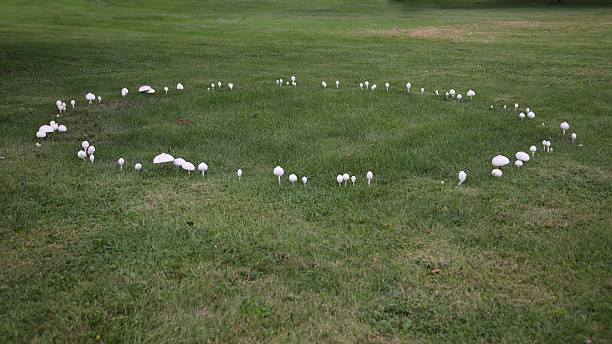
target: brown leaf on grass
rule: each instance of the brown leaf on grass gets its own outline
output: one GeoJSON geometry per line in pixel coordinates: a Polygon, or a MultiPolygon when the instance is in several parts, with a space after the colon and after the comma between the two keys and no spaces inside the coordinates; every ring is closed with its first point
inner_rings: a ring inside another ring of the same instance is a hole
{"type": "Polygon", "coordinates": [[[189,120],[188,122],[187,120],[183,118],[180,118],[176,120],[176,124],[179,125],[187,125],[189,124],[189,120]]]}

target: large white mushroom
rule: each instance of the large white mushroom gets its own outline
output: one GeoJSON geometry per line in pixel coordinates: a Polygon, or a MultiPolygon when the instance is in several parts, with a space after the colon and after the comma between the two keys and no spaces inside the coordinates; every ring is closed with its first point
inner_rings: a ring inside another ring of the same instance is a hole
{"type": "Polygon", "coordinates": [[[368,171],[366,175],[366,177],[368,181],[368,186],[372,185],[371,184],[371,180],[373,179],[373,175],[374,176],[372,171],[368,171]]]}
{"type": "Polygon", "coordinates": [[[522,162],[526,162],[530,160],[530,156],[526,152],[520,151],[515,154],[516,159],[522,161],[522,162]]]}
{"type": "Polygon", "coordinates": [[[458,185],[460,185],[466,181],[467,175],[463,170],[459,172],[458,177],[458,181],[459,179],[458,185]]]}
{"type": "Polygon", "coordinates": [[[205,162],[201,162],[198,166],[197,168],[201,173],[203,177],[208,170],[208,166],[205,162]]]}
{"type": "Polygon", "coordinates": [[[470,100],[476,95],[475,90],[474,92],[471,88],[470,90],[468,90],[466,94],[470,99],[470,100]]]}
{"type": "Polygon", "coordinates": [[[187,162],[187,161],[181,158],[175,158],[173,161],[173,165],[178,168],[180,167],[187,162]]]}
{"type": "Polygon", "coordinates": [[[528,111],[527,116],[528,119],[534,119],[536,116],[536,114],[532,111],[528,111]]]}
{"type": "Polygon", "coordinates": [[[279,185],[281,185],[281,178],[284,174],[284,171],[282,167],[280,166],[276,166],[273,170],[274,175],[278,178],[279,185]]]}
{"type": "Polygon", "coordinates": [[[510,162],[508,158],[502,155],[496,155],[492,160],[492,165],[495,167],[502,167],[506,165],[510,162]]]}
{"type": "Polygon", "coordinates": [[[563,135],[565,135],[567,129],[568,130],[570,127],[569,123],[564,121],[560,125],[561,130],[562,128],[563,135]]]}
{"type": "Polygon", "coordinates": [[[344,184],[346,186],[348,181],[350,177],[348,173],[345,173],[342,175],[344,184]]]}
{"type": "Polygon", "coordinates": [[[295,182],[296,182],[298,178],[297,177],[295,174],[290,174],[289,176],[289,180],[292,184],[292,186],[295,186],[295,182]]]}
{"type": "Polygon", "coordinates": [[[155,164],[159,164],[163,165],[164,169],[165,172],[166,170],[166,163],[169,163],[174,161],[174,157],[169,154],[165,153],[162,153],[153,158],[153,163],[155,164]]]}
{"type": "Polygon", "coordinates": [[[87,155],[85,151],[83,150],[79,150],[77,154],[78,158],[85,160],[87,157],[87,155]]]}
{"type": "Polygon", "coordinates": [[[337,175],[336,178],[337,183],[338,181],[339,186],[341,186],[343,182],[343,176],[341,175],[337,175]]]}
{"type": "Polygon", "coordinates": [[[95,95],[91,93],[87,93],[85,97],[86,101],[88,101],[90,105],[91,103],[92,105],[92,100],[93,102],[96,98],[95,95]]]}
{"type": "Polygon", "coordinates": [[[191,172],[195,170],[195,166],[190,162],[185,161],[182,165],[181,164],[182,169],[188,171],[189,176],[191,172]]]}

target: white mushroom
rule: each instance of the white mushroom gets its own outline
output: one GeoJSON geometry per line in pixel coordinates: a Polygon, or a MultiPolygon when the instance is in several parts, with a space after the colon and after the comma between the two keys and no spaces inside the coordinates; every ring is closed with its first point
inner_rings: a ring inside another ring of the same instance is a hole
{"type": "Polygon", "coordinates": [[[364,83],[366,90],[369,88],[369,81],[365,81],[364,83]]]}
{"type": "Polygon", "coordinates": [[[378,87],[376,86],[378,85],[374,84],[370,87],[371,91],[376,91],[374,90],[378,87]]]}
{"type": "Polygon", "coordinates": [[[167,95],[169,90],[170,89],[166,86],[165,85],[164,90],[165,94],[167,95]]]}
{"type": "Polygon", "coordinates": [[[176,88],[178,91],[182,91],[184,88],[183,84],[181,83],[177,83],[176,88]]]}
{"type": "Polygon", "coordinates": [[[98,103],[101,103],[102,99],[102,97],[100,96],[97,97],[98,103]]]}
{"type": "Polygon", "coordinates": [[[141,93],[146,93],[153,88],[150,87],[152,86],[145,85],[143,85],[139,87],[138,92],[141,93]]]}
{"type": "Polygon", "coordinates": [[[337,175],[336,180],[338,182],[339,186],[341,186],[343,181],[343,176],[341,175],[337,175]]]}
{"type": "Polygon", "coordinates": [[[507,112],[507,106],[505,103],[503,108],[505,112],[506,110],[507,112]]]}
{"type": "Polygon", "coordinates": [[[574,144],[577,137],[576,133],[572,133],[571,136],[572,140],[572,144],[573,142],[574,144]]]}
{"type": "Polygon", "coordinates": [[[526,116],[524,116],[526,115],[522,112],[519,113],[519,118],[522,120],[524,120],[526,116]]]}
{"type": "Polygon", "coordinates": [[[477,94],[471,89],[469,90],[468,90],[466,94],[470,99],[470,100],[477,94]]]}
{"type": "Polygon", "coordinates": [[[181,164],[182,169],[188,171],[189,176],[191,172],[195,170],[195,166],[190,162],[185,161],[182,165],[181,164]]]}
{"type": "Polygon", "coordinates": [[[58,127],[58,131],[61,132],[65,132],[67,131],[67,127],[64,125],[59,125],[58,127]]]}
{"type": "Polygon", "coordinates": [[[42,131],[37,131],[36,133],[36,137],[40,139],[45,138],[46,136],[46,132],[42,131]]]}
{"type": "Polygon", "coordinates": [[[452,89],[449,91],[449,95],[453,98],[455,98],[456,92],[454,89],[452,89]]]}
{"type": "Polygon", "coordinates": [[[73,109],[75,108],[76,101],[73,99],[70,103],[73,109]]]}
{"type": "Polygon", "coordinates": [[[96,150],[94,146],[92,145],[88,147],[86,152],[87,152],[88,155],[92,155],[94,154],[96,150]]]}
{"type": "Polygon", "coordinates": [[[187,161],[181,158],[175,158],[173,161],[173,165],[178,168],[178,167],[182,167],[183,164],[187,162],[187,161]]]}
{"type": "Polygon", "coordinates": [[[499,177],[501,177],[503,174],[501,170],[499,169],[493,169],[491,172],[492,176],[499,177]]]}
{"type": "Polygon", "coordinates": [[[568,130],[570,128],[570,124],[569,126],[568,122],[562,122],[560,125],[561,130],[562,128],[563,134],[564,136],[565,134],[567,129],[568,130]]]}
{"type": "Polygon", "coordinates": [[[150,89],[145,93],[149,94],[153,94],[156,93],[156,90],[152,88],[150,89]]]}
{"type": "Polygon", "coordinates": [[[421,88],[420,91],[421,91],[421,95],[423,95],[425,91],[425,88],[421,88]]]}
{"type": "Polygon", "coordinates": [[[388,82],[386,82],[385,85],[386,90],[388,93],[389,87],[390,86],[388,82]]]}
{"type": "Polygon", "coordinates": [[[339,89],[339,87],[340,81],[338,80],[336,80],[335,83],[337,89],[339,89]]]}
{"type": "Polygon", "coordinates": [[[81,145],[84,150],[88,150],[87,149],[90,145],[88,141],[83,141],[81,145]]]}
{"type": "Polygon", "coordinates": [[[121,89],[120,94],[123,98],[125,98],[129,92],[129,90],[128,89],[124,87],[124,88],[121,89]]]}
{"type": "Polygon", "coordinates": [[[204,162],[202,162],[198,165],[197,169],[201,172],[201,173],[203,177],[208,170],[208,165],[204,162]]]}
{"type": "Polygon", "coordinates": [[[515,154],[516,159],[522,161],[522,162],[526,162],[530,160],[530,156],[526,152],[520,151],[515,154]]]}
{"type": "Polygon", "coordinates": [[[92,165],[94,162],[95,158],[93,154],[91,155],[89,155],[89,159],[92,165]]]}
{"type": "Polygon", "coordinates": [[[222,84],[221,80],[220,82],[219,80],[217,84],[219,89],[221,88],[222,84]]]}
{"type": "Polygon", "coordinates": [[[85,151],[83,150],[79,150],[77,154],[78,158],[85,160],[87,157],[87,155],[85,151]]]}
{"type": "Polygon", "coordinates": [[[232,83],[228,83],[228,87],[230,91],[232,91],[234,86],[234,84],[232,83]]]}
{"type": "Polygon", "coordinates": [[[291,185],[295,186],[295,182],[297,181],[297,176],[294,174],[290,174],[289,177],[289,181],[293,184],[291,185]]]}
{"type": "Polygon", "coordinates": [[[169,154],[165,153],[161,153],[154,158],[153,161],[154,164],[160,164],[164,166],[164,172],[166,169],[166,163],[173,162],[174,160],[173,156],[172,156],[169,154]]]}
{"type": "Polygon", "coordinates": [[[532,153],[532,156],[533,158],[537,150],[537,147],[534,145],[533,144],[530,148],[530,152],[532,153]]]}
{"type": "Polygon", "coordinates": [[[519,171],[521,169],[519,168],[523,166],[523,161],[519,160],[516,160],[515,162],[515,166],[516,166],[519,171]]]}
{"type": "Polygon", "coordinates": [[[439,91],[436,89],[434,92],[435,95],[438,96],[439,96],[439,91]]]}
{"type": "Polygon", "coordinates": [[[343,181],[345,186],[347,185],[347,181],[351,178],[350,177],[348,173],[345,173],[341,176],[343,177],[343,181]]]}
{"type": "Polygon", "coordinates": [[[356,176],[351,176],[351,179],[353,187],[355,186],[356,178],[356,176]]]}
{"type": "Polygon", "coordinates": [[[304,175],[301,179],[302,183],[305,185],[307,184],[308,180],[309,179],[305,176],[304,175]]]}
{"type": "Polygon", "coordinates": [[[327,83],[324,81],[322,81],[321,84],[324,89],[325,91],[327,87],[327,83]]]}
{"type": "Polygon", "coordinates": [[[461,94],[458,94],[456,97],[457,101],[461,101],[463,97],[461,94]]]}
{"type": "Polygon", "coordinates": [[[87,93],[85,97],[86,101],[88,101],[90,105],[91,103],[92,105],[92,100],[93,102],[96,98],[95,95],[91,93],[87,93]]]}
{"type": "Polygon", "coordinates": [[[119,158],[117,161],[117,164],[120,166],[120,170],[122,170],[124,163],[125,165],[125,160],[123,158],[119,158]]]}
{"type": "Polygon", "coordinates": [[[239,181],[240,181],[243,174],[243,173],[242,169],[238,169],[236,173],[237,176],[239,181]]]}
{"type": "Polygon", "coordinates": [[[410,82],[406,83],[405,88],[406,86],[407,93],[409,93],[412,86],[410,82]]]}
{"type": "Polygon", "coordinates": [[[140,163],[136,163],[134,166],[135,170],[138,172],[140,172],[142,169],[142,164],[140,163]]]}
{"type": "Polygon", "coordinates": [[[502,167],[506,165],[510,162],[508,158],[502,155],[496,155],[492,160],[492,165],[495,167],[502,167]]]}
{"type": "Polygon", "coordinates": [[[362,81],[359,85],[361,90],[363,90],[364,85],[362,81]]]}
{"type": "Polygon", "coordinates": [[[458,177],[458,181],[459,179],[458,185],[460,185],[466,181],[467,175],[463,170],[459,172],[458,177]]]}
{"type": "Polygon", "coordinates": [[[372,185],[371,184],[371,180],[373,179],[373,175],[374,176],[372,171],[368,171],[366,175],[366,177],[368,181],[368,186],[372,185]]]}
{"type": "Polygon", "coordinates": [[[514,105],[514,110],[517,111],[518,111],[519,105],[520,104],[516,103],[514,105]]]}
{"type": "Polygon", "coordinates": [[[278,178],[279,185],[281,185],[281,178],[284,174],[284,171],[282,167],[280,166],[276,166],[273,170],[274,175],[278,178]]]}
{"type": "Polygon", "coordinates": [[[291,81],[294,82],[296,81],[296,77],[292,75],[290,78],[291,81]]]}
{"type": "Polygon", "coordinates": [[[536,116],[536,114],[532,111],[528,111],[527,116],[528,119],[534,119],[536,116]]]}

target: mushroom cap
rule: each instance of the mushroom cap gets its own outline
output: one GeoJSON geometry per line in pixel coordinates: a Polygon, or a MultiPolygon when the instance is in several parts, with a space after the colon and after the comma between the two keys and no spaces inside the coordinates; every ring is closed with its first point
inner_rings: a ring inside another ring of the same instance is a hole
{"type": "Polygon", "coordinates": [[[56,104],[57,107],[60,107],[62,105],[62,101],[61,100],[57,100],[55,104],[56,104]]]}
{"type": "Polygon", "coordinates": [[[61,132],[65,132],[67,131],[67,127],[64,125],[59,125],[58,127],[58,131],[61,132]]]}
{"type": "Polygon", "coordinates": [[[503,173],[500,169],[493,169],[491,172],[492,175],[496,177],[500,177],[504,174],[503,173]]]}
{"type": "Polygon", "coordinates": [[[196,170],[195,169],[195,167],[192,163],[188,162],[184,162],[181,166],[183,170],[192,171],[196,170]]]}
{"type": "Polygon", "coordinates": [[[177,83],[176,88],[178,90],[183,90],[184,88],[183,84],[181,83],[177,83]]]}
{"type": "Polygon", "coordinates": [[[101,101],[103,99],[101,98],[103,97],[99,96],[97,97],[98,101],[101,101]]]}
{"type": "Polygon", "coordinates": [[[472,97],[476,95],[476,93],[472,90],[471,89],[467,91],[466,95],[470,97],[472,97]]]}
{"type": "Polygon", "coordinates": [[[342,175],[343,181],[348,181],[350,177],[348,173],[345,173],[342,175]]]}
{"type": "Polygon", "coordinates": [[[89,159],[92,163],[95,159],[95,158],[93,154],[89,156],[89,159]]]}
{"type": "Polygon", "coordinates": [[[70,105],[75,105],[76,103],[77,102],[73,99],[73,101],[72,99],[70,103],[72,104],[70,105]]]}
{"type": "Polygon", "coordinates": [[[365,81],[364,83],[366,86],[369,85],[369,81],[365,81]]]}
{"type": "Polygon", "coordinates": [[[90,145],[88,141],[83,141],[81,145],[84,148],[82,149],[87,149],[90,145]]]}
{"type": "Polygon", "coordinates": [[[519,160],[516,160],[515,162],[515,166],[520,167],[524,166],[523,165],[523,161],[519,160]]]}
{"type": "Polygon", "coordinates": [[[238,169],[236,173],[237,176],[240,177],[244,174],[243,173],[242,169],[238,169]]]}
{"type": "Polygon", "coordinates": [[[96,99],[95,95],[91,93],[87,93],[85,97],[86,100],[88,101],[92,101],[96,99]]]}
{"type": "Polygon", "coordinates": [[[351,181],[354,183],[356,180],[356,176],[351,176],[351,181]]]}
{"type": "Polygon", "coordinates": [[[367,179],[372,179],[373,177],[373,173],[372,171],[368,171],[366,175],[367,179]]]}
{"type": "Polygon", "coordinates": [[[449,92],[450,95],[455,95],[456,93],[454,89],[451,89],[449,92]]]}
{"type": "Polygon", "coordinates": [[[37,131],[36,133],[36,137],[39,138],[45,138],[46,136],[46,132],[42,131],[37,131]]]}
{"type": "Polygon", "coordinates": [[[142,164],[140,163],[136,163],[134,166],[135,170],[139,171],[142,170],[142,164]]]}
{"type": "Polygon", "coordinates": [[[526,117],[524,113],[522,111],[519,115],[519,118],[524,119],[526,117]]]}
{"type": "Polygon", "coordinates": [[[168,91],[169,89],[166,85],[164,88],[164,91],[168,91]]]}
{"type": "Polygon", "coordinates": [[[293,83],[296,79],[296,77],[295,76],[291,76],[291,78],[290,78],[293,83]]]}
{"type": "Polygon", "coordinates": [[[576,139],[577,136],[576,133],[572,133],[571,135],[572,139],[576,139]]]}
{"type": "Polygon", "coordinates": [[[343,176],[341,175],[337,175],[336,180],[338,183],[342,183],[343,181],[343,176]]]}
{"type": "Polygon", "coordinates": [[[565,130],[569,129],[570,125],[569,126],[568,122],[563,122],[560,124],[560,128],[564,130],[565,130]]]}
{"type": "Polygon", "coordinates": [[[200,171],[204,171],[205,173],[208,169],[208,165],[205,162],[201,162],[198,166],[197,169],[200,171]]]}
{"type": "Polygon", "coordinates": [[[530,152],[535,152],[537,151],[537,147],[534,145],[533,144],[530,148],[530,152]]]}
{"type": "Polygon", "coordinates": [[[278,177],[280,177],[284,175],[284,171],[282,167],[280,166],[276,166],[273,171],[274,175],[278,177]]]}
{"type": "Polygon", "coordinates": [[[410,82],[406,83],[406,88],[410,89],[412,86],[410,82]]]}
{"type": "Polygon", "coordinates": [[[176,166],[181,166],[187,162],[187,161],[181,158],[176,158],[173,160],[173,164],[176,166]]]}
{"type": "Polygon", "coordinates": [[[119,158],[117,161],[117,163],[121,166],[123,166],[125,162],[126,161],[122,158],[119,158]]]}
{"type": "Polygon", "coordinates": [[[174,161],[174,158],[170,155],[166,153],[162,153],[158,155],[153,159],[153,163],[156,164],[165,163],[174,161]]]}
{"type": "Polygon", "coordinates": [[[124,87],[124,88],[121,89],[121,94],[128,94],[129,92],[129,90],[128,89],[124,87]]]}
{"type": "Polygon", "coordinates": [[[510,162],[508,158],[502,155],[496,155],[492,160],[492,165],[496,167],[501,167],[506,165],[510,162]]]}
{"type": "Polygon", "coordinates": [[[39,127],[38,131],[41,132],[47,133],[51,133],[55,131],[54,130],[52,126],[48,125],[44,125],[40,127],[39,127]]]}
{"type": "Polygon", "coordinates": [[[467,176],[467,175],[463,170],[459,172],[458,177],[459,181],[463,182],[464,181],[466,180],[467,176]]]}
{"type": "Polygon", "coordinates": [[[515,154],[516,159],[523,162],[526,162],[530,160],[530,155],[522,151],[520,151],[515,154]]]}
{"type": "Polygon", "coordinates": [[[460,94],[458,94],[457,97],[458,100],[461,100],[462,99],[462,95],[460,94]]]}
{"type": "Polygon", "coordinates": [[[301,179],[302,183],[305,184],[307,183],[308,179],[306,176],[303,176],[301,179]]]}
{"type": "Polygon", "coordinates": [[[321,84],[323,87],[327,87],[325,86],[327,85],[325,81],[321,82],[321,84]]]}
{"type": "Polygon", "coordinates": [[[143,85],[139,87],[138,92],[142,93],[147,92],[151,89],[153,89],[149,86],[147,85],[143,85]]]}
{"type": "Polygon", "coordinates": [[[293,182],[297,181],[297,176],[294,174],[290,174],[289,177],[289,181],[293,183],[293,182]]]}
{"type": "Polygon", "coordinates": [[[156,92],[155,89],[151,88],[145,93],[150,94],[154,94],[156,92]]]}
{"type": "Polygon", "coordinates": [[[90,145],[87,149],[87,154],[90,155],[94,154],[96,149],[95,148],[93,145],[91,147],[90,145]]]}
{"type": "Polygon", "coordinates": [[[79,150],[77,154],[78,157],[82,159],[85,159],[87,155],[85,151],[81,150],[79,150]]]}
{"type": "Polygon", "coordinates": [[[527,114],[527,117],[530,119],[532,119],[536,117],[536,115],[533,111],[529,111],[527,114]]]}
{"type": "Polygon", "coordinates": [[[387,82],[385,83],[385,87],[389,88],[387,87],[389,87],[389,83],[387,82]]]}

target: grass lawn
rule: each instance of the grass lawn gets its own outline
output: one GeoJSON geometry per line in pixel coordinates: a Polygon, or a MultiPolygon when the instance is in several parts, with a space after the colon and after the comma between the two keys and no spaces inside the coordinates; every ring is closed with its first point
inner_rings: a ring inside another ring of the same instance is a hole
{"type": "Polygon", "coordinates": [[[604,343],[612,338],[612,7],[469,1],[210,1],[160,1],[4,0],[0,2],[0,278],[0,342],[94,342],[159,343],[197,342],[240,343],[491,342],[604,343]],[[211,167],[206,177],[172,169],[166,175],[151,159],[162,151],[211,167]],[[499,153],[510,157],[534,144],[539,150],[521,171],[505,166],[503,178],[491,177],[491,158],[499,153]],[[36,128],[55,119],[69,128],[67,133],[51,135],[36,148],[36,128]],[[451,89],[478,93],[472,101],[443,101],[431,93],[451,89]],[[97,146],[94,165],[79,160],[76,155],[84,139],[97,146]],[[515,112],[501,109],[517,102],[536,111],[536,119],[520,121],[515,112]],[[76,108],[56,119],[55,99],[77,100],[76,108]],[[356,187],[338,187],[334,177],[345,172],[358,176],[356,187]],[[235,83],[235,91],[206,91],[209,84],[218,80],[235,83]],[[579,139],[573,145],[558,127],[567,120],[579,139]],[[298,88],[277,87],[274,80],[296,75],[298,88]],[[290,186],[288,173],[309,176],[309,185],[290,186]],[[158,94],[146,97],[136,93],[142,83],[154,86],[158,94]],[[271,169],[281,164],[287,173],[280,188],[271,169]],[[102,104],[85,105],[85,92],[103,96],[102,104]],[[376,92],[361,91],[357,84],[365,79],[378,85],[376,92]],[[320,81],[341,81],[341,89],[321,90],[320,81]],[[543,153],[541,140],[552,140],[553,153],[543,153]],[[457,187],[457,172],[467,171],[467,183],[457,187]],[[364,183],[367,170],[375,173],[372,188],[364,183]],[[127,160],[123,172],[114,163],[120,156],[127,160]],[[142,174],[132,170],[137,161],[145,166],[142,174]],[[123,86],[131,91],[124,100],[118,93],[123,86]],[[234,175],[238,168],[245,170],[240,183],[234,175]],[[186,85],[182,94],[175,91],[177,81],[186,85]],[[409,95],[402,86],[409,81],[414,85],[409,95]]]}

